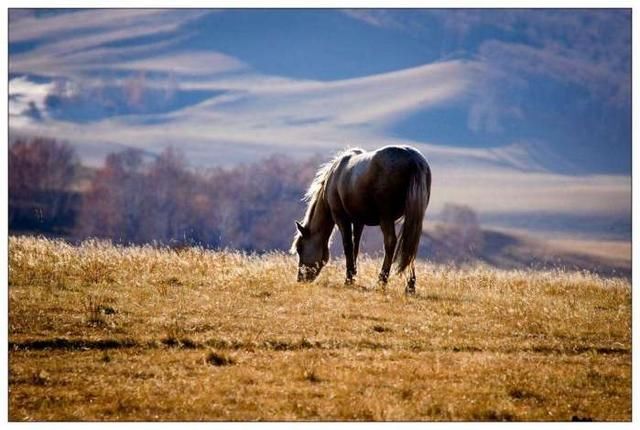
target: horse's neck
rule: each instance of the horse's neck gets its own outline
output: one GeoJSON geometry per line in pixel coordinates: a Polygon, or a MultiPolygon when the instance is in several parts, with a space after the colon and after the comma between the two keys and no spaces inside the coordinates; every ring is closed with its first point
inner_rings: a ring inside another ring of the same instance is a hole
{"type": "Polygon", "coordinates": [[[326,200],[323,196],[317,200],[309,221],[309,226],[313,235],[317,232],[322,235],[323,240],[328,240],[335,224],[326,200]]]}

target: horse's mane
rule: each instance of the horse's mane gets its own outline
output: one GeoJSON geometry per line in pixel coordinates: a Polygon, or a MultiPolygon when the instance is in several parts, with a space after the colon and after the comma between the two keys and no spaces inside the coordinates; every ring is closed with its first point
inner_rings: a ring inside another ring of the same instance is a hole
{"type": "Polygon", "coordinates": [[[364,150],[357,148],[349,148],[338,153],[329,161],[320,166],[320,167],[316,173],[313,180],[305,194],[303,200],[308,202],[307,210],[306,210],[303,224],[308,225],[309,220],[318,201],[324,197],[328,180],[336,167],[344,157],[354,154],[359,154],[364,152],[364,150]]]}
{"type": "MultiPolygon", "coordinates": [[[[338,153],[329,161],[320,166],[303,198],[308,204],[302,224],[308,226],[317,204],[325,196],[327,183],[329,178],[342,159],[347,156],[354,154],[359,154],[365,151],[359,148],[349,148],[338,153]]],[[[296,232],[290,251],[292,253],[296,253],[296,245],[301,237],[300,233],[296,232]]]]}

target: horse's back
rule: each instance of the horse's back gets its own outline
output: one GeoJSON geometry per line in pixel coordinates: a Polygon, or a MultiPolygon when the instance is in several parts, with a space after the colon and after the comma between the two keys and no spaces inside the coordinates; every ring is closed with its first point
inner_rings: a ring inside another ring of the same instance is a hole
{"type": "Polygon", "coordinates": [[[369,152],[354,153],[345,158],[338,167],[334,184],[334,198],[331,205],[336,212],[342,212],[354,220],[369,225],[378,225],[382,219],[396,220],[403,215],[407,191],[412,177],[419,171],[428,172],[428,164],[420,152],[408,146],[386,146],[375,151],[369,152]]]}
{"type": "Polygon", "coordinates": [[[427,175],[430,183],[430,173],[428,163],[422,154],[414,148],[407,146],[387,146],[375,152],[369,173],[374,177],[371,185],[375,199],[379,204],[380,212],[385,215],[393,216],[397,219],[403,212],[407,191],[413,177],[417,175],[427,175]],[[388,205],[390,210],[385,210],[388,205]]]}
{"type": "Polygon", "coordinates": [[[386,173],[391,173],[395,175],[410,174],[416,168],[428,169],[428,163],[422,154],[414,148],[410,146],[386,146],[374,152],[372,158],[373,163],[372,168],[376,168],[386,173]]]}

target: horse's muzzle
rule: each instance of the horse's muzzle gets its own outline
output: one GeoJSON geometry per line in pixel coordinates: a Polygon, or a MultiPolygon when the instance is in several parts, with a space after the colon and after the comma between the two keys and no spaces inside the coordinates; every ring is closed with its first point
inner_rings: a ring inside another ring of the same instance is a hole
{"type": "Polygon", "coordinates": [[[303,266],[299,267],[297,281],[302,283],[306,282],[306,283],[314,281],[318,274],[319,274],[319,270],[316,268],[303,266]]]}

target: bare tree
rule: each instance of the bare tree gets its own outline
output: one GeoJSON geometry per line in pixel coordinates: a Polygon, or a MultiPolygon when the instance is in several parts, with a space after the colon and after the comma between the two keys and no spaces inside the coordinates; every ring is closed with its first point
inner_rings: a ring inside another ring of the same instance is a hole
{"type": "Polygon", "coordinates": [[[154,242],[173,244],[198,244],[210,247],[230,247],[253,251],[288,248],[294,231],[293,220],[301,218],[304,208],[301,198],[317,167],[318,160],[314,159],[301,162],[277,155],[255,163],[237,166],[231,169],[216,168],[205,172],[190,169],[179,151],[169,148],[151,162],[143,163],[135,153],[111,154],[96,174],[86,197],[76,233],[80,237],[97,236],[110,238],[116,241],[137,243],[154,242]]]}
{"type": "Polygon", "coordinates": [[[143,207],[146,221],[143,227],[143,237],[148,240],[152,238],[164,242],[177,242],[181,243],[192,239],[193,231],[192,220],[192,208],[195,196],[197,179],[187,168],[183,155],[172,148],[167,148],[154,162],[145,178],[148,191],[145,196],[143,207]]]}
{"type": "Polygon", "coordinates": [[[479,253],[483,245],[483,236],[477,216],[474,210],[470,206],[447,203],[440,214],[444,223],[438,226],[439,234],[444,243],[445,247],[441,252],[446,252],[451,259],[458,260],[465,260],[470,258],[479,253]]]}
{"type": "Polygon", "coordinates": [[[75,151],[70,145],[47,138],[38,137],[29,139],[17,139],[10,144],[8,157],[9,171],[8,179],[10,228],[38,228],[48,231],[57,225],[71,225],[73,221],[73,211],[78,199],[76,194],[71,190],[79,165],[75,151]]]}
{"type": "Polygon", "coordinates": [[[103,167],[98,170],[85,197],[76,233],[77,237],[106,237],[118,242],[144,243],[157,242],[170,244],[201,243],[207,240],[204,218],[210,213],[210,200],[204,189],[204,179],[189,170],[182,154],[170,148],[163,152],[151,163],[144,163],[138,151],[130,150],[108,156],[103,167]]]}
{"type": "Polygon", "coordinates": [[[143,182],[142,159],[138,151],[129,150],[116,154],[110,154],[107,158],[103,167],[97,170],[90,187],[85,195],[76,230],[76,235],[80,237],[101,237],[110,238],[117,241],[129,241],[136,242],[138,232],[142,222],[141,203],[146,191],[143,182]]]}

